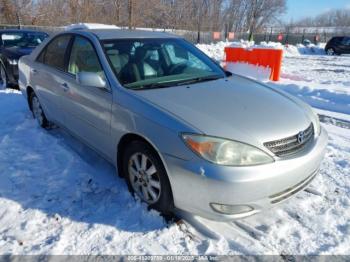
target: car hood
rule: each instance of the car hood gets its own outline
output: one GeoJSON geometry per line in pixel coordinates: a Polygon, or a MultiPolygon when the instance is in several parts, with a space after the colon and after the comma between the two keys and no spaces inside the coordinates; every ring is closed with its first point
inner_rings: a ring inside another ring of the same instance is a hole
{"type": "Polygon", "coordinates": [[[261,147],[264,142],[283,138],[294,135],[310,126],[311,120],[306,111],[292,99],[266,86],[254,81],[238,76],[234,76],[229,78],[199,83],[188,86],[177,86],[175,87],[136,91],[137,94],[157,106],[175,115],[179,118],[208,135],[226,138],[240,141],[261,147]]]}
{"type": "Polygon", "coordinates": [[[19,59],[21,56],[28,55],[34,50],[34,47],[12,47],[8,48],[5,48],[3,52],[9,57],[13,59],[19,59]]]}

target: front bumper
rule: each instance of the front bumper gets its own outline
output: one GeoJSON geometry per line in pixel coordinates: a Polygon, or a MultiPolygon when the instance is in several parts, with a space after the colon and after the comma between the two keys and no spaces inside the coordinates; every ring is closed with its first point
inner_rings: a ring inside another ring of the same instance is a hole
{"type": "Polygon", "coordinates": [[[251,215],[280,203],[294,195],[308,185],[316,175],[324,155],[328,136],[326,130],[322,128],[321,133],[306,149],[297,156],[289,159],[278,159],[273,163],[259,166],[243,167],[235,167],[221,166],[210,163],[199,158],[194,161],[187,161],[167,155],[164,158],[169,175],[172,188],[175,206],[180,209],[211,219],[218,220],[231,220],[251,215]],[[237,206],[246,206],[252,208],[249,212],[230,214],[231,215],[224,214],[214,211],[210,205],[213,203],[237,206]]]}

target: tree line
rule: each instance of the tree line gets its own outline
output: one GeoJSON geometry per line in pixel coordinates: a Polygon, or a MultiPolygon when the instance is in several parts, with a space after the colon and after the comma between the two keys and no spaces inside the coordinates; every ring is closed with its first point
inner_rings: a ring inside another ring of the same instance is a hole
{"type": "Polygon", "coordinates": [[[323,13],[315,17],[307,18],[302,19],[294,23],[292,22],[290,23],[294,26],[309,27],[350,27],[350,10],[349,8],[347,9],[340,9],[330,10],[323,13]]]}
{"type": "Polygon", "coordinates": [[[1,24],[14,24],[58,26],[81,22],[114,24],[118,26],[128,27],[132,28],[136,27],[159,28],[198,31],[213,31],[258,32],[268,25],[278,23],[278,19],[286,10],[286,0],[0,0],[1,24]]]}

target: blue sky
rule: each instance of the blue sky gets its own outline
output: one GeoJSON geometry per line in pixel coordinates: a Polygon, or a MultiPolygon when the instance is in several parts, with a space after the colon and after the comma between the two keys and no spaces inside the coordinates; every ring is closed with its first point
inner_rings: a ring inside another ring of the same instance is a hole
{"type": "Polygon", "coordinates": [[[301,18],[313,16],[332,9],[346,8],[350,8],[350,0],[287,0],[287,4],[288,8],[286,15],[284,15],[284,20],[288,22],[292,19],[295,21],[301,18]]]}

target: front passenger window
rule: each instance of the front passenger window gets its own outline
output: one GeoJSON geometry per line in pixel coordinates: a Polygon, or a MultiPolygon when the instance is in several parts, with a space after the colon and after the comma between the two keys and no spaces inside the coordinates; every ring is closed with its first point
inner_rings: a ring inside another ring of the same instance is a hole
{"type": "Polygon", "coordinates": [[[74,75],[80,72],[89,72],[98,73],[102,77],[104,77],[103,71],[101,66],[97,55],[91,43],[86,39],[82,37],[77,36],[74,41],[71,52],[69,64],[68,68],[68,72],[74,75]]]}

